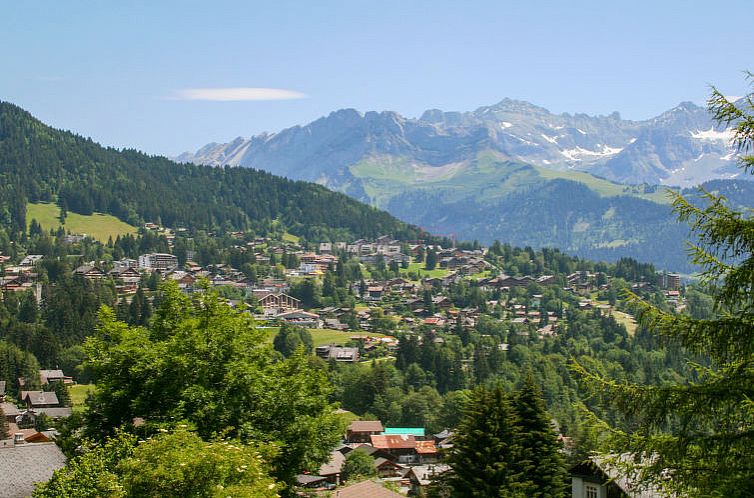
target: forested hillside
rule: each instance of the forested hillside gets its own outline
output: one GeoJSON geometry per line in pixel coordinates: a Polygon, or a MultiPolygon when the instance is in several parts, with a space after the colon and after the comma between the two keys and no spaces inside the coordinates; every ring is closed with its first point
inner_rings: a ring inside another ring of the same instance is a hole
{"type": "Polygon", "coordinates": [[[233,168],[215,168],[175,163],[163,157],[150,156],[133,150],[118,150],[101,146],[90,139],[49,127],[15,105],[0,102],[0,223],[13,234],[23,232],[26,226],[26,202],[58,202],[64,210],[87,215],[95,211],[113,215],[133,225],[139,225],[146,221],[156,221],[166,226],[211,229],[217,227],[240,230],[253,229],[263,233],[274,220],[282,222],[291,233],[313,238],[374,236],[389,233],[401,238],[415,238],[419,231],[387,214],[314,184],[283,179],[261,171],[233,168]]]}

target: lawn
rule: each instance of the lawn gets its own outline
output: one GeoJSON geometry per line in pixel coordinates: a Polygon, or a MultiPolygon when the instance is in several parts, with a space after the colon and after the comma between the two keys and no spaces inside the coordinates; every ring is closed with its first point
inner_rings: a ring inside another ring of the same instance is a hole
{"type": "Polygon", "coordinates": [[[86,398],[89,392],[94,391],[94,385],[90,384],[75,384],[68,387],[69,392],[72,404],[73,411],[83,411],[85,403],[86,398]]]}
{"type": "MultiPolygon", "coordinates": [[[[68,212],[64,226],[65,230],[73,234],[86,234],[102,242],[107,242],[109,237],[115,238],[120,235],[137,233],[136,228],[110,215],[95,213],[91,215],[84,215],[68,212]]],[[[60,225],[60,209],[56,204],[48,203],[28,203],[27,207],[26,218],[28,224],[35,218],[44,230],[57,229],[60,225]]]]}
{"type": "Polygon", "coordinates": [[[632,336],[634,335],[637,328],[637,323],[633,316],[629,314],[617,310],[613,310],[612,313],[614,318],[618,323],[623,324],[626,328],[629,335],[632,336]]]}
{"type": "MultiPolygon", "coordinates": [[[[331,329],[309,329],[313,339],[314,347],[331,344],[342,345],[348,342],[351,337],[359,336],[360,337],[384,337],[384,334],[372,333],[361,331],[342,331],[331,329]]],[[[267,340],[271,343],[279,330],[279,327],[271,327],[263,329],[267,335],[267,340]]]]}
{"type": "Polygon", "coordinates": [[[415,272],[420,274],[420,278],[441,278],[449,274],[450,271],[446,269],[437,268],[433,270],[425,270],[425,263],[413,262],[409,264],[408,269],[402,269],[401,273],[404,277],[410,272],[415,272]]]}
{"type": "Polygon", "coordinates": [[[295,244],[299,244],[300,238],[294,235],[287,232],[285,232],[282,236],[282,240],[285,241],[295,244]]]}

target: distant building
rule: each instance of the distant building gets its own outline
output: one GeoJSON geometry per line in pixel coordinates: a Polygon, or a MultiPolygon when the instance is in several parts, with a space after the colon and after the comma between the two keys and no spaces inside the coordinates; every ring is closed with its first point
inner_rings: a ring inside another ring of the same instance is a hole
{"type": "Polygon", "coordinates": [[[153,253],[149,254],[146,254],[139,256],[138,264],[141,269],[163,270],[167,270],[175,268],[178,266],[178,261],[176,256],[164,253],[153,253]]]}
{"type": "Polygon", "coordinates": [[[342,347],[329,345],[317,347],[315,351],[317,356],[327,360],[335,360],[336,362],[355,363],[359,361],[359,349],[355,347],[342,347]]]}
{"type": "Polygon", "coordinates": [[[681,276],[678,274],[663,272],[658,274],[658,285],[661,289],[666,290],[679,290],[681,285],[681,276]]]}
{"type": "Polygon", "coordinates": [[[32,266],[43,258],[43,255],[28,255],[20,262],[19,266],[25,267],[29,267],[32,266]]]}
{"type": "Polygon", "coordinates": [[[370,435],[380,435],[384,429],[382,424],[379,420],[371,421],[364,421],[358,420],[352,422],[347,429],[346,436],[346,440],[351,443],[366,443],[370,442],[370,435]]]}

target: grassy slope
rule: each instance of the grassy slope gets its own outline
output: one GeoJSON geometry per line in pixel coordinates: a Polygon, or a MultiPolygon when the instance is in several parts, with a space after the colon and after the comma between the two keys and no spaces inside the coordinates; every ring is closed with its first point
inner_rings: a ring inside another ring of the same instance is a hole
{"type": "Polygon", "coordinates": [[[662,204],[670,202],[663,187],[658,187],[655,192],[645,193],[643,187],[623,185],[593,176],[585,172],[572,170],[559,171],[511,162],[492,151],[482,151],[472,160],[445,166],[435,167],[418,164],[404,158],[388,156],[369,157],[350,167],[351,173],[363,181],[365,190],[376,205],[383,206],[392,196],[409,189],[442,189],[448,202],[472,195],[476,198],[490,200],[503,197],[512,192],[547,180],[564,179],[584,184],[602,197],[629,195],[662,204]],[[442,172],[434,175],[426,173],[433,168],[442,172]]]}
{"type": "Polygon", "coordinates": [[[71,398],[72,406],[73,411],[83,411],[86,398],[88,393],[94,390],[94,385],[90,384],[76,384],[68,387],[69,393],[71,398]]]}
{"type": "MultiPolygon", "coordinates": [[[[73,234],[87,234],[102,242],[107,242],[109,237],[115,239],[117,235],[121,235],[129,233],[136,233],[136,228],[112,216],[99,213],[86,216],[75,213],[69,212],[64,225],[65,229],[73,234]]],[[[49,203],[28,203],[26,217],[27,225],[31,223],[31,219],[36,219],[45,230],[56,229],[60,226],[59,217],[60,211],[57,205],[49,203]]]]}
{"type": "MultiPolygon", "coordinates": [[[[331,344],[342,345],[348,342],[350,338],[355,336],[364,337],[384,337],[384,334],[374,333],[369,333],[361,331],[341,331],[330,329],[309,329],[313,339],[314,347],[331,344]]],[[[279,330],[279,327],[272,327],[264,329],[267,335],[267,340],[271,343],[279,330]]]]}

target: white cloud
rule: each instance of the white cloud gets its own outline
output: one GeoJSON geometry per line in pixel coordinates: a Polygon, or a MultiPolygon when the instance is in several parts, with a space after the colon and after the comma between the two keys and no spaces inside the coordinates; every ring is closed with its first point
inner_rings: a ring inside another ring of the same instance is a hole
{"type": "Polygon", "coordinates": [[[200,88],[184,89],[177,91],[173,99],[178,100],[228,101],[260,101],[289,100],[306,98],[308,96],[297,91],[283,89],[252,87],[237,87],[233,88],[200,88]]]}

